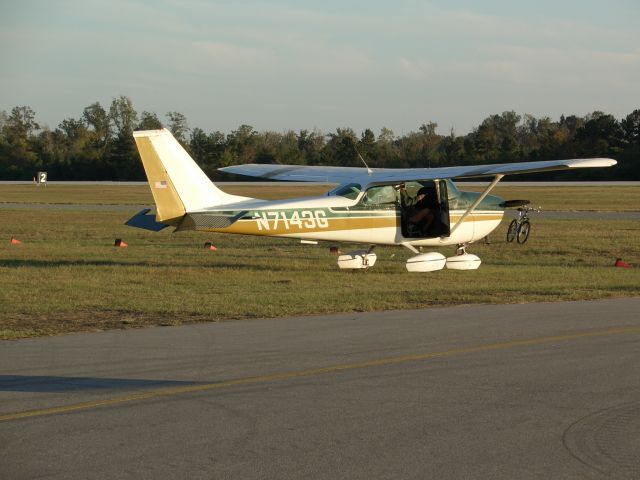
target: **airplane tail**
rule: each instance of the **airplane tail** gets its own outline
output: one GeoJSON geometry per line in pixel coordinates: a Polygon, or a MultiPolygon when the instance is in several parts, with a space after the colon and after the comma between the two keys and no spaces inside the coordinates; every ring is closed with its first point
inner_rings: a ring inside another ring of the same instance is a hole
{"type": "Polygon", "coordinates": [[[208,207],[224,205],[239,202],[248,198],[228,194],[217,188],[167,129],[159,130],[137,131],[133,133],[156,206],[156,221],[166,224],[177,224],[186,213],[201,210],[208,207]]]}

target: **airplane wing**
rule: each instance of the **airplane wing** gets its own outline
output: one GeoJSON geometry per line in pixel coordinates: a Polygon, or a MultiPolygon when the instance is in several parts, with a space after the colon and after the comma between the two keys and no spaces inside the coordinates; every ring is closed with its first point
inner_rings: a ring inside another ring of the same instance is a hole
{"type": "Polygon", "coordinates": [[[292,165],[256,164],[235,165],[218,169],[224,172],[273,180],[311,182],[342,183],[350,182],[371,183],[393,181],[426,180],[431,179],[454,179],[475,178],[501,175],[520,174],[549,171],[582,168],[607,167],[617,164],[615,160],[607,158],[594,158],[590,159],[577,159],[479,165],[431,168],[373,169],[369,175],[366,168],[358,167],[316,166],[292,165]]]}
{"type": "MultiPolygon", "coordinates": [[[[367,175],[367,169],[360,167],[313,166],[299,165],[255,164],[246,164],[225,167],[217,169],[223,172],[272,180],[287,181],[341,183],[350,181],[363,175],[367,175]]],[[[386,169],[380,169],[374,171],[381,171],[386,169]]]]}

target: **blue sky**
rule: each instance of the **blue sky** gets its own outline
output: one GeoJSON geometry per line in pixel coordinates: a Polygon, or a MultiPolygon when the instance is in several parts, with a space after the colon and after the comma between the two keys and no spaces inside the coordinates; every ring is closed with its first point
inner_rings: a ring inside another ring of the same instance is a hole
{"type": "Polygon", "coordinates": [[[621,117],[640,107],[640,4],[637,0],[516,2],[503,0],[457,1],[256,1],[158,0],[123,1],[63,0],[55,1],[5,0],[0,5],[0,111],[24,104],[34,108],[39,122],[54,129],[64,118],[80,118],[83,108],[98,100],[107,109],[113,98],[122,94],[131,98],[137,111],[155,111],[162,119],[167,111],[183,112],[192,127],[229,132],[246,123],[259,130],[319,129],[326,133],[343,126],[356,130],[390,128],[398,135],[417,130],[422,123],[437,121],[440,133],[466,133],[491,114],[507,110],[557,118],[562,114],[586,114],[598,109],[621,117]]]}

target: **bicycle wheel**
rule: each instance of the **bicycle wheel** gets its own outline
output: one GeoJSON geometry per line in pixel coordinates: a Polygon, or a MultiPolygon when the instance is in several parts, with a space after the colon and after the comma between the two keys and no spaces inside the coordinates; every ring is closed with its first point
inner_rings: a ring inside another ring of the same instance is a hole
{"type": "Polygon", "coordinates": [[[514,219],[509,225],[506,238],[508,243],[509,242],[513,242],[516,236],[516,234],[518,230],[518,223],[516,219],[514,219]]]}
{"type": "Polygon", "coordinates": [[[528,238],[530,231],[530,223],[528,220],[524,220],[520,225],[518,228],[517,235],[517,243],[522,244],[526,242],[528,238]]]}

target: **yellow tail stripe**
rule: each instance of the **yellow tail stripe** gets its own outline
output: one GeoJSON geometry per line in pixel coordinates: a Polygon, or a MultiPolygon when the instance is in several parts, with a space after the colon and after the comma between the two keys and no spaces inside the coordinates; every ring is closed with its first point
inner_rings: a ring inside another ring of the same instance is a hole
{"type": "Polygon", "coordinates": [[[155,203],[157,212],[156,219],[158,222],[171,223],[171,220],[182,218],[185,213],[185,207],[165,169],[153,145],[150,137],[134,137],[144,168],[155,203]]]}

